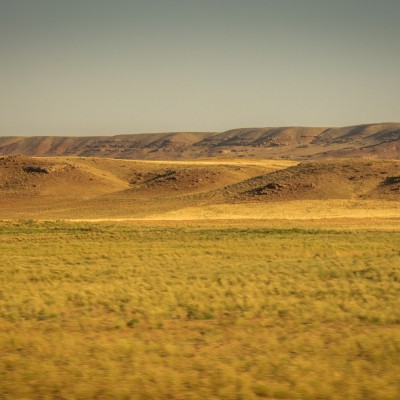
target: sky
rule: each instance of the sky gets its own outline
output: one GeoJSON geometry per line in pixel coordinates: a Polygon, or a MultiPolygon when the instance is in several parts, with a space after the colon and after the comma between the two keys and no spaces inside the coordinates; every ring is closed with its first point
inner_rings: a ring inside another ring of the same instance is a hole
{"type": "Polygon", "coordinates": [[[0,0],[0,135],[109,135],[148,132],[199,131],[220,131],[243,127],[304,126],[340,126],[379,122],[400,122],[400,0],[109,0],[0,0]]]}

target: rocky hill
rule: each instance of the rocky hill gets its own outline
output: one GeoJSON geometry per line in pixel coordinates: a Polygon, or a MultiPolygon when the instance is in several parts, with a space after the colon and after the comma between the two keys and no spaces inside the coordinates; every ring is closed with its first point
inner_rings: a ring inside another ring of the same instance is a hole
{"type": "Polygon", "coordinates": [[[391,160],[335,159],[307,161],[294,166],[255,177],[224,188],[221,192],[224,196],[226,201],[230,200],[243,202],[256,201],[277,201],[300,200],[355,199],[371,199],[400,200],[400,162],[391,160]]]}

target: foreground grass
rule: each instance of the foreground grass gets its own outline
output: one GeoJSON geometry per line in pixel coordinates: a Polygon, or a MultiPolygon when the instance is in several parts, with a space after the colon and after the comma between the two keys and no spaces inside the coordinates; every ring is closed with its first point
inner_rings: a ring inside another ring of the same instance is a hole
{"type": "Polygon", "coordinates": [[[346,232],[288,229],[243,229],[169,228],[21,222],[0,224],[0,399],[293,399],[398,399],[400,395],[400,234],[395,232],[346,232]]]}

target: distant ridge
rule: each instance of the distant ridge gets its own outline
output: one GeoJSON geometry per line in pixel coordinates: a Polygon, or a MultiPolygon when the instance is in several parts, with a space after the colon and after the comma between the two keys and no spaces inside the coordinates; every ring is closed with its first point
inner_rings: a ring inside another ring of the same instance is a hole
{"type": "Polygon", "coordinates": [[[400,123],[379,123],[336,128],[306,127],[254,128],[241,128],[218,133],[212,132],[182,132],[103,136],[68,137],[52,136],[18,137],[0,137],[0,155],[54,156],[104,157],[108,158],[162,160],[194,159],[211,157],[228,158],[279,158],[296,160],[330,158],[356,158],[371,157],[383,159],[400,159],[400,123]]]}

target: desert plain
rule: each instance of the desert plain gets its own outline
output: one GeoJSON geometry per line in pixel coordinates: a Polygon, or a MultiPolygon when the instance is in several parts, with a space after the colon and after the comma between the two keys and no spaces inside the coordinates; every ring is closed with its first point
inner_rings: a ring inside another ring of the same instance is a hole
{"type": "Polygon", "coordinates": [[[2,139],[0,170],[0,399],[264,399],[399,399],[400,387],[400,173],[398,124],[345,128],[337,130],[246,130],[217,134],[182,134],[177,145],[170,136],[140,137],[134,146],[127,137],[102,145],[84,142],[93,149],[80,152],[76,139],[2,139]]]}

